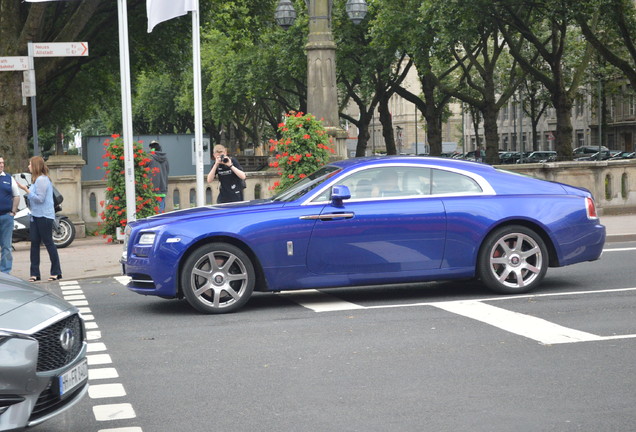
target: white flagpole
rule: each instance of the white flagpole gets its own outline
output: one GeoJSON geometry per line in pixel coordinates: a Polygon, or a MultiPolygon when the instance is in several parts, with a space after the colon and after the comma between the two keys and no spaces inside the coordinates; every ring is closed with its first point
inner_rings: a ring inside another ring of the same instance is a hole
{"type": "MultiPolygon", "coordinates": [[[[128,222],[136,220],[136,199],[134,178],[134,164],[132,139],[133,135],[132,120],[131,86],[127,14],[127,5],[126,0],[118,0],[119,36],[120,65],[122,109],[122,121],[124,145],[125,187],[127,218],[128,222]]],[[[118,173],[110,173],[114,176],[118,173]]]]}
{"type": "Polygon", "coordinates": [[[203,139],[202,116],[202,95],[201,72],[200,43],[199,6],[199,1],[195,0],[195,10],[192,11],[192,28],[193,50],[193,79],[195,127],[195,142],[196,164],[196,201],[198,207],[205,205],[204,187],[203,154],[203,139]]]}

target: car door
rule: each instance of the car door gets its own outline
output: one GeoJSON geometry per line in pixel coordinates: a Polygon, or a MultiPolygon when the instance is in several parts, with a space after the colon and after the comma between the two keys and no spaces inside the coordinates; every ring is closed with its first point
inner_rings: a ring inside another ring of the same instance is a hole
{"type": "Polygon", "coordinates": [[[317,274],[388,274],[400,272],[418,272],[440,268],[443,259],[446,234],[446,217],[442,201],[430,195],[431,169],[411,166],[392,166],[363,170],[338,183],[348,186],[353,198],[344,201],[341,207],[326,205],[320,214],[313,215],[316,221],[308,246],[307,265],[310,272],[317,274]]]}

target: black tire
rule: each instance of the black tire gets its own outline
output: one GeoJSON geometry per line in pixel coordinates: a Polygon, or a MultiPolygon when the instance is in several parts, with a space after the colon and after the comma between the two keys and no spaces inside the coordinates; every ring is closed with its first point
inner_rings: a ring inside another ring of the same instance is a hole
{"type": "Polygon", "coordinates": [[[252,294],[255,284],[255,272],[253,264],[247,255],[239,248],[229,244],[221,243],[212,243],[198,247],[185,261],[180,277],[182,291],[185,297],[192,307],[203,313],[210,314],[219,314],[232,312],[244,306],[252,294]]]}
{"type": "Polygon", "coordinates": [[[72,243],[74,239],[76,234],[76,230],[74,224],[67,218],[62,218],[57,221],[57,224],[54,223],[52,235],[53,241],[57,248],[64,248],[68,246],[72,243]]]}
{"type": "Polygon", "coordinates": [[[511,225],[500,228],[492,232],[483,243],[480,250],[478,260],[478,274],[483,283],[490,289],[498,293],[509,294],[525,293],[535,288],[543,279],[549,265],[549,258],[546,246],[540,235],[528,228],[516,225],[511,225]]]}

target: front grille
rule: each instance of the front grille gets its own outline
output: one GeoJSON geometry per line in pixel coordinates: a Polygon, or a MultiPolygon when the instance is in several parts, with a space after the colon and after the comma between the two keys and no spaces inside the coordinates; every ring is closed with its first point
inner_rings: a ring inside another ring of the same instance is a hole
{"type": "Polygon", "coordinates": [[[74,314],[32,335],[39,343],[39,350],[37,368],[38,372],[54,370],[62,367],[74,360],[81,350],[84,339],[83,329],[81,319],[78,314],[74,314]],[[70,334],[72,341],[71,345],[67,351],[62,345],[62,334],[66,329],[70,330],[70,334]]]}
{"type": "Polygon", "coordinates": [[[48,387],[41,393],[38,399],[29,419],[30,421],[34,421],[62,407],[70,401],[75,400],[76,395],[83,390],[87,383],[85,383],[67,395],[64,395],[63,399],[57,394],[53,385],[49,383],[48,387]]]}

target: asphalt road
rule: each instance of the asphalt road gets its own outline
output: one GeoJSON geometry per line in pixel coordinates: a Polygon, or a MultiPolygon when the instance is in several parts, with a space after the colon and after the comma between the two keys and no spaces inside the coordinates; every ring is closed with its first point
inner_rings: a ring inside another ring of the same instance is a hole
{"type": "Polygon", "coordinates": [[[52,290],[84,305],[91,345],[91,395],[63,415],[30,430],[37,432],[92,432],[327,431],[631,431],[636,430],[636,322],[636,243],[610,243],[601,261],[549,270],[543,285],[529,296],[495,296],[475,282],[461,282],[330,290],[285,294],[256,294],[242,311],[229,315],[207,316],[196,313],[186,302],[145,297],[129,292],[115,278],[98,278],[50,285],[52,290]]]}

